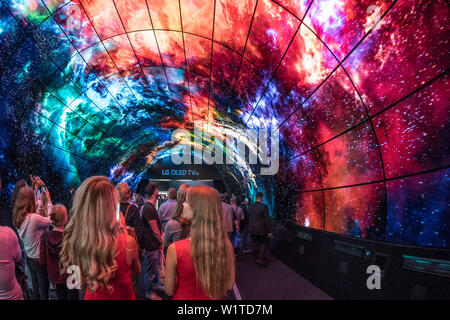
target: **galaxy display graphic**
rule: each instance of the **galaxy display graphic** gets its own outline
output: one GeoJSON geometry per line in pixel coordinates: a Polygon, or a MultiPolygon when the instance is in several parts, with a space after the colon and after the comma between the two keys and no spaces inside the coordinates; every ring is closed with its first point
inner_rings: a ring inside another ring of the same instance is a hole
{"type": "Polygon", "coordinates": [[[54,193],[78,184],[90,175],[108,175],[114,182],[125,181],[134,187],[156,161],[169,156],[175,146],[169,142],[173,131],[179,128],[191,128],[196,121],[208,122],[207,131],[222,128],[266,128],[280,132],[280,169],[274,177],[260,177],[248,166],[221,167],[227,182],[243,186],[251,194],[263,190],[273,216],[292,219],[298,225],[367,239],[419,246],[450,248],[450,129],[449,125],[450,5],[444,0],[121,0],[0,0],[0,163],[5,194],[11,190],[14,183],[30,174],[41,175],[54,193]]]}

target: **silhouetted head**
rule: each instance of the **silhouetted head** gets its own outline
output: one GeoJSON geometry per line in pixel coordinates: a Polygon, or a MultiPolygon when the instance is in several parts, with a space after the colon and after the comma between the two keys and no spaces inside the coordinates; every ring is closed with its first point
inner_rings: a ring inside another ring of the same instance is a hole
{"type": "Polygon", "coordinates": [[[24,187],[28,187],[28,186],[27,182],[23,179],[20,179],[15,185],[13,189],[13,192],[11,198],[11,205],[14,206],[17,195],[20,189],[24,187]]]}
{"type": "Polygon", "coordinates": [[[145,198],[152,202],[156,201],[156,200],[158,196],[158,185],[149,183],[146,187],[144,192],[145,198]]]}
{"type": "Polygon", "coordinates": [[[263,193],[259,192],[257,192],[256,197],[257,202],[258,201],[262,201],[263,199],[263,193]]]}
{"type": "Polygon", "coordinates": [[[119,199],[121,203],[126,203],[130,201],[131,197],[131,191],[127,183],[123,182],[120,182],[116,187],[116,188],[118,191],[119,195],[119,199]]]}
{"type": "Polygon", "coordinates": [[[67,210],[65,206],[60,204],[57,204],[52,207],[50,216],[52,223],[55,227],[61,228],[64,227],[67,222],[67,210]]]}
{"type": "Polygon", "coordinates": [[[168,193],[168,199],[172,200],[176,200],[177,198],[177,192],[175,188],[169,188],[168,193]]]}
{"type": "Polygon", "coordinates": [[[32,189],[27,186],[19,189],[17,193],[17,196],[15,200],[13,212],[13,223],[15,227],[19,229],[28,214],[36,212],[36,205],[34,193],[32,189]]]}

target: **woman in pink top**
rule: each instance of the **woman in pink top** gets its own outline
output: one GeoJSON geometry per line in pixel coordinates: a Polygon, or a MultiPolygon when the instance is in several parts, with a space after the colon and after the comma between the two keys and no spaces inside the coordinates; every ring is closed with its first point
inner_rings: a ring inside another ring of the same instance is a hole
{"type": "Polygon", "coordinates": [[[23,300],[23,295],[22,290],[15,276],[15,263],[20,262],[22,258],[20,247],[17,236],[11,228],[4,226],[0,226],[0,296],[0,300],[23,300]]]}
{"type": "Polygon", "coordinates": [[[222,299],[233,286],[235,274],[234,267],[234,255],[233,248],[223,227],[222,207],[218,192],[209,186],[200,185],[189,188],[183,214],[185,219],[192,219],[190,234],[190,238],[178,241],[169,246],[166,259],[165,292],[175,300],[191,300],[222,299]]]}

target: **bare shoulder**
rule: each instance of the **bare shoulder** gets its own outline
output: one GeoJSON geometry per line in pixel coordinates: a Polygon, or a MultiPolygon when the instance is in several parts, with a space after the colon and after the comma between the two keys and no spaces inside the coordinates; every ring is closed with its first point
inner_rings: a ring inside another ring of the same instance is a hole
{"type": "Polygon", "coordinates": [[[177,255],[176,248],[174,243],[173,243],[168,247],[167,252],[166,259],[166,263],[172,264],[175,266],[177,263],[177,255]]]}
{"type": "Polygon", "coordinates": [[[173,243],[170,245],[169,246],[167,250],[167,254],[172,253],[176,253],[176,248],[175,243],[173,243]]]}
{"type": "Polygon", "coordinates": [[[131,236],[127,234],[126,237],[126,245],[127,249],[133,250],[137,248],[137,244],[135,239],[131,236]]]}

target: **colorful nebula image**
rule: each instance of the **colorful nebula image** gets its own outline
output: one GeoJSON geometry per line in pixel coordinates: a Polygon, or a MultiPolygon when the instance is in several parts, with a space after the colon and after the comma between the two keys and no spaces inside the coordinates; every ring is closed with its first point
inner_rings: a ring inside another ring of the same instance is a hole
{"type": "Polygon", "coordinates": [[[178,146],[170,142],[172,134],[176,129],[191,129],[196,122],[206,123],[206,130],[265,129],[279,133],[279,171],[273,176],[262,176],[255,168],[237,164],[220,166],[226,188],[251,195],[262,191],[272,216],[301,226],[364,239],[414,246],[450,248],[450,78],[450,3],[445,0],[60,0],[0,0],[0,166],[3,185],[2,196],[6,198],[16,182],[32,174],[41,175],[56,198],[91,175],[106,175],[114,182],[125,181],[135,188],[153,164],[169,155],[178,146]]]}

